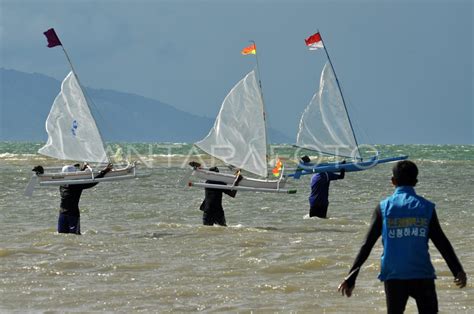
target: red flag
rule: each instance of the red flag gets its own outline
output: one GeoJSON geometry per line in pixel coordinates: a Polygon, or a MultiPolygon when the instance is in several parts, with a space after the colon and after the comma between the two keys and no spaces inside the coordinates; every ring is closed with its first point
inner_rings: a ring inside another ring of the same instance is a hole
{"type": "Polygon", "coordinates": [[[306,39],[305,40],[306,45],[308,46],[309,50],[316,50],[324,47],[323,44],[320,34],[319,35],[319,32],[312,35],[306,39]]]}
{"type": "Polygon", "coordinates": [[[54,28],[52,28],[43,33],[46,36],[48,43],[47,47],[51,48],[57,46],[62,45],[56,33],[55,32],[54,28]]]}

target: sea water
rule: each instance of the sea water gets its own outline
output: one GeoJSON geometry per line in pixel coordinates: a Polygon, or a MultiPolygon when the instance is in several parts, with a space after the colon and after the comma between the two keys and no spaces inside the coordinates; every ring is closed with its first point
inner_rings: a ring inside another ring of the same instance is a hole
{"type": "MultiPolygon", "coordinates": [[[[34,165],[57,165],[56,160],[35,154],[41,143],[20,143],[2,142],[0,147],[0,312],[184,312],[327,313],[380,313],[385,311],[385,297],[382,283],[377,280],[382,249],[380,239],[362,268],[352,298],[341,297],[336,288],[348,271],[364,238],[373,211],[379,200],[391,194],[391,164],[384,164],[363,172],[347,173],[345,179],[331,183],[330,194],[329,219],[308,218],[309,176],[287,182],[289,187],[298,189],[298,193],[293,195],[247,192],[239,192],[234,199],[224,196],[224,207],[229,228],[202,226],[200,206],[204,193],[202,189],[185,187],[186,177],[189,173],[186,164],[190,159],[213,162],[186,144],[110,144],[111,152],[121,151],[139,160],[141,169],[150,175],[139,179],[104,183],[83,192],[80,204],[82,236],[56,234],[59,200],[58,187],[39,187],[30,199],[22,195],[34,165]]],[[[430,243],[430,252],[438,277],[436,281],[440,312],[445,313],[472,313],[474,309],[474,291],[471,277],[474,267],[474,146],[385,145],[377,147],[388,155],[408,154],[418,165],[420,172],[417,192],[436,203],[440,221],[468,275],[468,286],[462,290],[456,287],[448,267],[435,247],[430,243]]],[[[288,145],[272,146],[272,158],[279,154],[287,167],[295,166],[295,156],[301,154],[288,145]]],[[[416,313],[416,305],[410,299],[406,313],[416,313]]]]}

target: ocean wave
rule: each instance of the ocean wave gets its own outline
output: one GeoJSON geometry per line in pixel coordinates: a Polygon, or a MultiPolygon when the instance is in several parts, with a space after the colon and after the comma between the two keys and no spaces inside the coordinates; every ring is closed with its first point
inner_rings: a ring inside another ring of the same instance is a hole
{"type": "Polygon", "coordinates": [[[32,154],[26,153],[28,154],[21,153],[19,154],[15,153],[11,153],[5,152],[7,153],[2,153],[0,154],[0,158],[7,159],[16,158],[29,157],[33,157],[42,156],[37,154],[32,154]]]}
{"type": "Polygon", "coordinates": [[[180,158],[191,158],[191,157],[195,158],[210,157],[209,155],[205,154],[195,154],[191,155],[187,154],[152,154],[147,156],[147,157],[152,158],[175,158],[173,157],[180,158]]]}
{"type": "MultiPolygon", "coordinates": [[[[427,145],[419,144],[401,145],[385,144],[383,145],[373,145],[371,146],[380,152],[380,158],[392,156],[408,155],[411,160],[430,160],[434,161],[463,160],[474,160],[474,145],[427,145]]],[[[107,143],[107,149],[112,156],[119,152],[129,158],[183,158],[187,157],[198,158],[207,158],[208,155],[204,153],[191,143],[173,142],[163,142],[159,143],[107,143]]],[[[29,158],[47,158],[38,154],[37,150],[45,143],[9,142],[0,142],[0,160],[20,159],[29,158]]],[[[269,146],[269,159],[278,157],[289,160],[296,161],[304,154],[309,154],[311,159],[319,161],[326,161],[335,160],[335,158],[323,155],[316,152],[306,151],[287,144],[273,144],[269,146]]],[[[361,147],[363,157],[373,156],[373,149],[368,149],[361,147]]]]}

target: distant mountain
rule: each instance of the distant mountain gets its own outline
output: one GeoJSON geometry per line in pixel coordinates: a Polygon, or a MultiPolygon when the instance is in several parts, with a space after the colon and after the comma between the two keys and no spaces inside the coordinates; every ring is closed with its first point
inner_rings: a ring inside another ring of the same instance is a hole
{"type": "MultiPolygon", "coordinates": [[[[109,90],[86,88],[87,93],[92,101],[91,107],[105,141],[144,142],[194,142],[204,137],[212,126],[215,118],[202,117],[188,113],[156,100],[133,94],[109,90]]],[[[61,82],[45,75],[34,73],[27,73],[14,70],[0,68],[0,141],[46,141],[45,122],[52,104],[60,89],[61,82]]],[[[269,135],[273,143],[289,143],[293,141],[280,132],[269,129],[269,135]]]]}

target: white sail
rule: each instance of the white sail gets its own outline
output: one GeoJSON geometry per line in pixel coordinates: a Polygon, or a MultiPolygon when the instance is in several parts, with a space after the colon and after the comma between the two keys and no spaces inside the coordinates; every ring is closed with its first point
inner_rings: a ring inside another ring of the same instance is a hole
{"type": "Polygon", "coordinates": [[[330,65],[327,62],[321,74],[319,90],[314,95],[311,101],[305,110],[301,118],[298,132],[296,145],[300,147],[338,156],[360,158],[359,152],[353,131],[350,124],[342,97],[336,81],[335,75],[330,65]]]}
{"type": "Polygon", "coordinates": [[[46,128],[48,135],[48,140],[45,146],[39,149],[39,153],[44,155],[63,160],[69,160],[91,162],[106,162],[107,158],[103,143],[98,129],[89,108],[81,88],[73,72],[70,72],[63,81],[61,87],[61,91],[56,98],[53,104],[46,122],[46,128]]]}
{"type": "Polygon", "coordinates": [[[260,89],[256,77],[254,69],[246,75],[243,79],[236,84],[223,101],[220,111],[216,119],[214,126],[206,137],[195,144],[207,153],[231,165],[263,177],[267,177],[268,172],[267,167],[267,158],[266,129],[264,115],[264,106],[260,89]]]}

